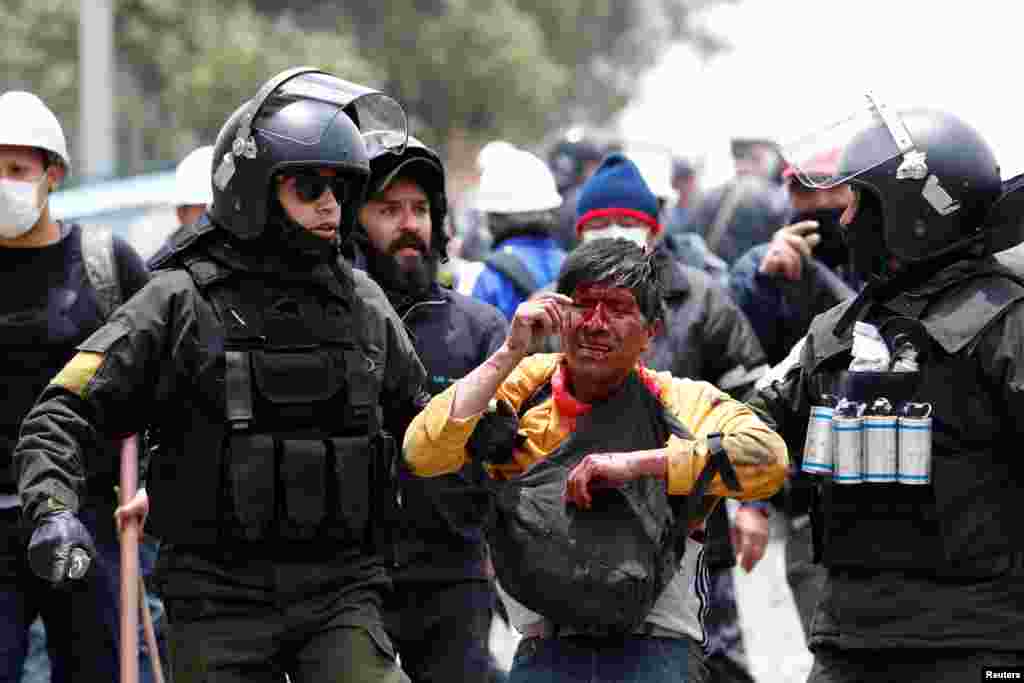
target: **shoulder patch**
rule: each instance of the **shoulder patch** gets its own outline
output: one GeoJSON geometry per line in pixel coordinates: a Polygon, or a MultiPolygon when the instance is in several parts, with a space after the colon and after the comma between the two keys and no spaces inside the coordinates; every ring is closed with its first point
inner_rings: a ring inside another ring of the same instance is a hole
{"type": "Polygon", "coordinates": [[[81,398],[86,398],[86,390],[89,384],[103,363],[104,357],[101,353],[83,351],[75,355],[67,365],[51,380],[50,384],[60,386],[81,398]]]}

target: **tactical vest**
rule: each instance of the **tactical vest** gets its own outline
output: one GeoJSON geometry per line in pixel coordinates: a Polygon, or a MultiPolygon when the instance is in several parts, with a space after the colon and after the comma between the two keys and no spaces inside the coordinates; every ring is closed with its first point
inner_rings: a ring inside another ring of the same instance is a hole
{"type": "Polygon", "coordinates": [[[910,486],[894,483],[841,484],[826,476],[819,479],[819,503],[813,514],[816,529],[817,553],[825,566],[876,569],[917,570],[950,577],[984,577],[1000,573],[1013,561],[1011,554],[1024,548],[1024,528],[1014,513],[1019,503],[1019,465],[1012,465],[1015,455],[1005,447],[1016,428],[1002,410],[999,388],[988,385],[979,368],[974,352],[978,339],[1014,303],[1024,299],[1024,286],[1013,274],[989,274],[962,281],[932,294],[925,305],[916,305],[929,347],[915,378],[903,373],[848,373],[852,335],[838,338],[832,333],[849,303],[818,316],[811,325],[804,354],[806,386],[810,405],[821,405],[821,393],[854,393],[850,398],[864,403],[883,395],[887,399],[924,401],[932,405],[931,477],[928,485],[910,486]]]}
{"type": "Polygon", "coordinates": [[[490,480],[487,485],[494,493],[494,514],[485,527],[498,580],[506,591],[519,602],[559,625],[614,634],[628,633],[641,624],[680,566],[690,519],[703,517],[703,493],[718,470],[733,490],[740,490],[733,468],[723,450],[710,459],[689,496],[668,496],[666,482],[652,477],[639,478],[619,488],[595,492],[591,509],[583,510],[562,500],[569,471],[588,454],[663,448],[672,433],[689,440],[693,437],[632,372],[624,385],[609,401],[595,403],[590,412],[577,418],[577,427],[554,453],[519,476],[506,480],[490,480]]]}
{"type": "MultiPolygon", "coordinates": [[[[381,431],[380,395],[383,370],[380,360],[366,354],[362,338],[368,326],[359,324],[363,309],[352,310],[305,283],[270,282],[266,277],[227,270],[211,261],[193,257],[184,264],[203,296],[210,302],[223,328],[223,392],[212,402],[199,399],[187,411],[180,440],[161,435],[163,452],[153,462],[150,489],[154,498],[175,502],[154,507],[153,532],[168,541],[199,545],[222,543],[266,543],[319,540],[352,544],[367,544],[375,465],[394,444],[381,431]]],[[[362,307],[355,296],[350,305],[362,307]]]]}

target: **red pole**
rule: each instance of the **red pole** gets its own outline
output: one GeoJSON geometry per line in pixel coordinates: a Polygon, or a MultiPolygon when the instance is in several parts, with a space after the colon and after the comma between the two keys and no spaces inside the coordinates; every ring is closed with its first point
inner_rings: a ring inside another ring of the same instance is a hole
{"type": "MultiPolygon", "coordinates": [[[[121,531],[121,581],[120,586],[121,598],[120,621],[120,679],[122,683],[138,683],[139,675],[138,645],[139,603],[139,581],[140,577],[138,549],[140,530],[136,521],[125,521],[121,531]]],[[[122,506],[131,501],[136,494],[138,478],[138,447],[136,438],[133,434],[122,441],[120,471],[120,501],[122,506]]]]}

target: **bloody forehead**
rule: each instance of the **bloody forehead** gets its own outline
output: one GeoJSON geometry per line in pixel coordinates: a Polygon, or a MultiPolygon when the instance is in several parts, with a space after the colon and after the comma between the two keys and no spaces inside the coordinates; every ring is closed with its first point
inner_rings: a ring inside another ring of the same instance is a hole
{"type": "Polygon", "coordinates": [[[619,287],[602,284],[587,283],[577,286],[573,293],[573,299],[577,301],[593,301],[602,300],[621,304],[628,303],[638,305],[632,291],[628,288],[624,287],[619,287]]]}

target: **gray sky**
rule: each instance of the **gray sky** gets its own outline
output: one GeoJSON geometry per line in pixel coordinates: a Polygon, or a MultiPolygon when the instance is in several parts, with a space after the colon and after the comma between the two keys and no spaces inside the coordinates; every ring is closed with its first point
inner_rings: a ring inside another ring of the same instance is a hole
{"type": "Polygon", "coordinates": [[[857,107],[869,88],[894,106],[929,106],[951,111],[980,131],[993,147],[1006,179],[1024,171],[1024,99],[1017,84],[1024,69],[1024,4],[1013,0],[975,0],[957,3],[921,0],[741,0],[734,5],[717,6],[703,16],[704,25],[735,47],[704,65],[687,47],[675,47],[644,80],[640,97],[622,116],[621,128],[628,136],[651,140],[657,137],[680,153],[706,156],[706,182],[726,177],[731,170],[727,155],[728,135],[769,136],[783,142],[818,129],[857,107]]]}

